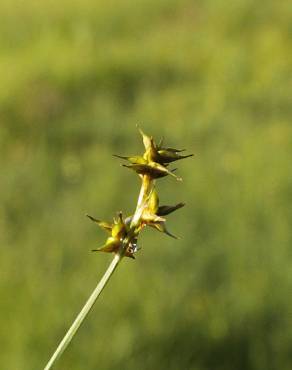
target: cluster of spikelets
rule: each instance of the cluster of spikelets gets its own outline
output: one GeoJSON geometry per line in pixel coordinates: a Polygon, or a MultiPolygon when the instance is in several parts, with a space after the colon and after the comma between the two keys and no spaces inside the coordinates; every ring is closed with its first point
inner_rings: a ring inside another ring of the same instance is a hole
{"type": "Polygon", "coordinates": [[[142,136],[145,149],[144,155],[138,156],[128,156],[130,157],[114,155],[130,163],[123,166],[133,170],[142,178],[142,203],[138,205],[137,209],[139,213],[138,219],[134,220],[134,215],[124,219],[121,211],[118,213],[118,217],[113,219],[113,223],[95,219],[94,217],[87,215],[90,219],[103,229],[109,234],[105,244],[101,247],[93,250],[111,253],[122,253],[122,255],[133,258],[135,253],[138,249],[137,244],[138,235],[144,227],[149,226],[174,238],[177,238],[168,231],[165,225],[166,220],[165,216],[184,206],[184,203],[179,203],[173,206],[160,206],[158,195],[155,188],[155,180],[170,175],[179,181],[183,180],[174,174],[176,169],[168,169],[169,163],[192,156],[192,154],[188,155],[182,155],[183,150],[166,147],[163,146],[163,139],[157,145],[153,138],[146,135],[139,129],[142,136]]]}

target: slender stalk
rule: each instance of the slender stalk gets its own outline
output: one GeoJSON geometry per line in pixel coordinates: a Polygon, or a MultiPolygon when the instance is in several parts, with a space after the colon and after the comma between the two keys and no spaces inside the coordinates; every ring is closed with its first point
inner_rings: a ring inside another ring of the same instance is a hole
{"type": "Polygon", "coordinates": [[[138,224],[142,214],[145,204],[150,193],[153,187],[153,181],[148,175],[144,175],[142,178],[142,183],[140,193],[138,199],[136,208],[131,224],[131,229],[134,229],[137,225],[138,224]]]}
{"type": "Polygon", "coordinates": [[[118,265],[123,257],[129,242],[131,241],[131,237],[134,235],[136,227],[139,223],[147,198],[151,191],[153,187],[153,181],[145,174],[142,179],[142,184],[135,212],[130,226],[129,235],[123,241],[123,243],[119,253],[116,253],[111,263],[89,298],[84,306],[67,332],[54,353],[49,361],[43,370],[48,370],[52,368],[56,361],[62,354],[70,343],[79,328],[87,316],[91,309],[112,275],[118,265]]]}
{"type": "Polygon", "coordinates": [[[56,361],[62,354],[65,350],[71,341],[77,331],[92,308],[94,304],[104,288],[118,265],[122,258],[120,254],[115,254],[115,255],[111,263],[105,273],[92,293],[84,306],[69,329],[57,348],[53,355],[43,370],[48,370],[52,368],[52,367],[56,361]]]}

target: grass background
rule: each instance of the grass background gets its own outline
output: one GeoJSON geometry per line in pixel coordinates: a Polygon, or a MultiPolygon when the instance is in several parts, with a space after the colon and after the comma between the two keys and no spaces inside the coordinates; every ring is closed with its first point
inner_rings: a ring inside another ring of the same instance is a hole
{"type": "Polygon", "coordinates": [[[134,124],[139,123],[146,132],[158,139],[164,135],[169,145],[188,148],[196,157],[180,163],[181,185],[171,178],[163,179],[158,184],[162,203],[185,201],[188,206],[168,219],[169,230],[183,237],[178,242],[151,230],[144,233],[140,242],[142,249],[135,261],[124,261],[56,369],[84,370],[157,369],[181,370],[290,370],[292,366],[292,256],[291,252],[292,192],[291,157],[292,153],[291,52],[292,12],[291,1],[209,0],[70,1],[0,0],[0,171],[0,326],[1,368],[6,370],[41,369],[90,293],[111,259],[108,255],[90,253],[91,249],[104,243],[104,235],[83,216],[87,212],[102,219],[110,219],[116,211],[123,210],[128,214],[134,209],[139,189],[139,179],[122,167],[112,154],[136,154],[142,151],[141,141],[134,124]]]}

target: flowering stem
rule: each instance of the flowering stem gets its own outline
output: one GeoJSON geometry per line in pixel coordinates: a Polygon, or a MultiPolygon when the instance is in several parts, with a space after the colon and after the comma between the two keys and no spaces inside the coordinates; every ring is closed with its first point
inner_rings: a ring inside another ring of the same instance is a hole
{"type": "Polygon", "coordinates": [[[56,361],[62,354],[70,343],[79,328],[85,319],[92,308],[94,304],[106,285],[116,268],[122,259],[129,243],[131,241],[131,237],[135,234],[136,229],[139,224],[140,220],[147,198],[151,191],[153,186],[153,181],[145,174],[142,179],[142,184],[135,212],[130,226],[129,235],[123,240],[122,247],[115,255],[113,259],[105,273],[90,296],[86,303],[65,335],[54,353],[45,367],[44,370],[48,370],[52,368],[56,361]]]}
{"type": "Polygon", "coordinates": [[[142,184],[138,200],[136,209],[131,224],[131,229],[134,229],[137,225],[138,224],[142,214],[147,198],[149,195],[152,189],[153,185],[153,181],[148,175],[144,175],[142,178],[142,184]]]}

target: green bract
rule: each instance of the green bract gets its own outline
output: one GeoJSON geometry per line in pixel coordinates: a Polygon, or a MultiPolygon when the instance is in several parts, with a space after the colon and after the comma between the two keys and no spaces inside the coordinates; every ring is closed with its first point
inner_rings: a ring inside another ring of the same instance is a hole
{"type": "Polygon", "coordinates": [[[164,177],[168,175],[175,177],[178,181],[182,181],[182,179],[174,174],[174,173],[168,170],[167,168],[160,164],[155,162],[149,162],[146,164],[140,164],[122,165],[125,167],[132,169],[136,172],[141,175],[149,175],[152,179],[156,179],[164,177]]]}

